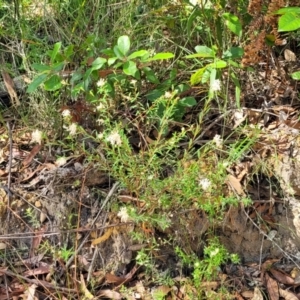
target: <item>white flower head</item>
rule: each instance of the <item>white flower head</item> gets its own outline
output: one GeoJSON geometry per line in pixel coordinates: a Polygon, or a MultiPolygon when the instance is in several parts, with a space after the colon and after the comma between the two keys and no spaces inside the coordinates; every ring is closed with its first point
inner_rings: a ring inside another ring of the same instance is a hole
{"type": "Polygon", "coordinates": [[[31,136],[32,136],[31,142],[33,143],[35,142],[39,144],[41,144],[42,140],[42,132],[40,130],[36,129],[36,130],[32,132],[31,136]]]}
{"type": "Polygon", "coordinates": [[[96,121],[98,125],[101,125],[105,123],[105,120],[103,119],[97,119],[96,121]]]}
{"type": "Polygon", "coordinates": [[[55,164],[55,165],[59,167],[64,165],[68,162],[67,161],[66,157],[60,157],[56,159],[55,164]]]}
{"type": "Polygon", "coordinates": [[[200,178],[199,182],[199,186],[205,191],[211,186],[211,181],[207,178],[203,178],[205,177],[201,178],[200,178]]]}
{"type": "Polygon", "coordinates": [[[106,84],[106,80],[102,78],[100,78],[97,82],[97,84],[96,82],[97,87],[102,87],[106,84]]]}
{"type": "Polygon", "coordinates": [[[122,143],[121,137],[119,133],[116,131],[112,131],[114,132],[111,132],[109,136],[105,139],[113,145],[120,146],[122,143]]]}
{"type": "Polygon", "coordinates": [[[218,248],[214,249],[210,254],[210,257],[214,257],[215,256],[219,253],[220,249],[218,248]]]}
{"type": "Polygon", "coordinates": [[[213,142],[216,144],[217,148],[221,149],[223,145],[223,140],[220,135],[216,134],[213,139],[213,142]]]}
{"type": "Polygon", "coordinates": [[[69,117],[71,114],[70,110],[68,109],[64,109],[62,112],[62,116],[65,118],[69,117]]]}
{"type": "Polygon", "coordinates": [[[104,109],[105,107],[106,106],[102,103],[101,103],[95,108],[99,111],[100,111],[104,109]]]}
{"type": "Polygon", "coordinates": [[[76,123],[71,123],[70,125],[66,127],[66,130],[70,132],[68,133],[72,136],[75,135],[77,131],[77,127],[76,123]]]}
{"type": "Polygon", "coordinates": [[[98,135],[97,133],[97,138],[100,140],[102,140],[104,135],[103,133],[99,133],[98,135]]]}
{"type": "Polygon", "coordinates": [[[131,83],[134,87],[136,85],[137,81],[138,80],[133,79],[130,81],[130,85],[131,83]]]}
{"type": "Polygon", "coordinates": [[[211,89],[213,92],[220,91],[221,89],[221,83],[219,79],[216,79],[216,81],[215,79],[211,85],[211,89]]]}
{"type": "Polygon", "coordinates": [[[121,220],[121,222],[127,222],[131,220],[130,216],[128,214],[127,207],[121,207],[121,208],[118,213],[117,215],[121,220]]]}
{"type": "Polygon", "coordinates": [[[165,98],[168,99],[172,98],[172,93],[168,91],[166,91],[164,95],[165,98]]]}

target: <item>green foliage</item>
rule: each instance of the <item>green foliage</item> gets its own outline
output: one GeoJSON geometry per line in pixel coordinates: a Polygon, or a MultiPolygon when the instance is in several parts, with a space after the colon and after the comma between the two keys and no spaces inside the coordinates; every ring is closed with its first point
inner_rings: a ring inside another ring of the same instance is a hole
{"type": "Polygon", "coordinates": [[[208,281],[215,280],[220,270],[221,265],[225,263],[229,260],[233,263],[239,263],[239,257],[235,254],[229,254],[223,245],[222,246],[216,237],[210,239],[207,246],[204,247],[204,255],[203,259],[198,258],[195,254],[187,254],[178,247],[176,247],[175,251],[182,261],[184,265],[188,266],[193,268],[193,279],[195,286],[200,287],[201,283],[206,280],[208,281]]]}
{"type": "Polygon", "coordinates": [[[278,32],[285,32],[298,30],[300,27],[300,7],[286,7],[278,10],[276,13],[282,15],[279,19],[278,26],[278,32]]]}

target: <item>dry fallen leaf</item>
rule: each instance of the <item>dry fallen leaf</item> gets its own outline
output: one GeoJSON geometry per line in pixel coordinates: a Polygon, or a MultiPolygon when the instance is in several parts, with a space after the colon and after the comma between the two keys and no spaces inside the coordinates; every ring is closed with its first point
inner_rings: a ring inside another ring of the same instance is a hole
{"type": "Polygon", "coordinates": [[[232,175],[228,174],[230,175],[227,175],[227,179],[226,180],[227,184],[228,184],[236,191],[238,195],[244,195],[244,192],[242,186],[240,182],[237,178],[232,175]]]}
{"type": "Polygon", "coordinates": [[[294,283],[294,279],[287,275],[287,274],[277,270],[273,268],[270,269],[271,274],[275,277],[275,279],[281,283],[289,285],[293,285],[294,283]]]}
{"type": "Polygon", "coordinates": [[[255,287],[254,292],[254,294],[251,300],[262,300],[264,299],[262,294],[259,288],[257,287],[255,287]]]}
{"type": "Polygon", "coordinates": [[[285,49],[284,52],[284,56],[285,60],[290,62],[292,61],[296,61],[296,56],[294,52],[288,49],[285,49]]]}
{"type": "Polygon", "coordinates": [[[98,296],[102,298],[103,296],[103,298],[107,298],[115,300],[120,300],[122,299],[122,295],[119,293],[115,291],[111,290],[107,290],[109,289],[105,290],[101,290],[101,291],[98,296]]]}
{"type": "Polygon", "coordinates": [[[280,287],[279,290],[280,297],[284,298],[286,300],[298,300],[298,297],[296,295],[289,291],[281,289],[280,287]]]}
{"type": "Polygon", "coordinates": [[[279,300],[279,296],[278,283],[266,273],[265,276],[266,284],[270,300],[279,300]]]}
{"type": "Polygon", "coordinates": [[[18,106],[21,104],[18,97],[15,89],[15,85],[12,79],[8,73],[4,71],[1,72],[1,73],[6,87],[8,92],[11,99],[11,102],[14,107],[18,106]]]}
{"type": "Polygon", "coordinates": [[[22,162],[25,167],[29,165],[33,159],[37,154],[40,150],[42,146],[41,144],[36,144],[38,145],[35,145],[29,154],[23,161],[24,162],[22,162]]]}

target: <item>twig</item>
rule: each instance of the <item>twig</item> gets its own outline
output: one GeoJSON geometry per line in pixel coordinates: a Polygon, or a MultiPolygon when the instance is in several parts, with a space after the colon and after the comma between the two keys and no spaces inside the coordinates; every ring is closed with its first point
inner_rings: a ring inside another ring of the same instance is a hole
{"type": "Polygon", "coordinates": [[[78,292],[74,289],[71,289],[57,286],[44,281],[42,281],[35,279],[30,279],[28,278],[13,272],[8,270],[1,269],[0,271],[0,275],[2,273],[12,277],[16,277],[30,283],[37,284],[35,285],[41,286],[45,288],[49,288],[66,293],[70,293],[70,292],[74,293],[78,292]]]}
{"type": "MultiPolygon", "coordinates": [[[[102,212],[103,208],[105,207],[107,203],[110,199],[119,185],[119,184],[117,181],[112,187],[103,203],[96,216],[92,222],[91,226],[92,228],[95,224],[98,218],[102,212]]],[[[87,240],[88,240],[90,232],[85,236],[85,237],[75,252],[66,263],[66,268],[69,268],[73,261],[75,257],[83,247],[87,240]]]]}

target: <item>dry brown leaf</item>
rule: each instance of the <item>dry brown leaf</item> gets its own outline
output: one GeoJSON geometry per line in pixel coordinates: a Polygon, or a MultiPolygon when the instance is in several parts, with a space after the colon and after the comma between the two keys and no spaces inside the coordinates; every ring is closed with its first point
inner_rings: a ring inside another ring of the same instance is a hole
{"type": "Polygon", "coordinates": [[[296,56],[294,52],[288,49],[285,49],[284,52],[284,56],[285,60],[290,62],[292,61],[296,61],[296,56]]]}
{"type": "Polygon", "coordinates": [[[275,277],[275,279],[281,283],[289,285],[293,285],[294,283],[294,279],[285,273],[277,270],[273,268],[270,269],[271,274],[275,277]]]}
{"type": "Polygon", "coordinates": [[[32,284],[24,293],[25,298],[24,296],[23,299],[28,300],[38,300],[38,299],[35,295],[36,288],[39,287],[35,284],[32,284]]]}
{"type": "Polygon", "coordinates": [[[235,177],[233,175],[229,174],[228,176],[227,174],[227,178],[226,180],[227,184],[228,184],[236,191],[238,195],[245,195],[241,184],[239,180],[235,177]]]}
{"type": "Polygon", "coordinates": [[[25,167],[29,165],[40,150],[42,146],[41,144],[38,144],[34,146],[27,157],[22,161],[24,162],[22,162],[25,167]]]}
{"type": "Polygon", "coordinates": [[[262,294],[259,288],[257,287],[255,287],[254,290],[254,294],[251,300],[262,300],[264,299],[262,294]]]}
{"type": "Polygon", "coordinates": [[[266,284],[270,300],[279,300],[279,296],[278,283],[266,273],[265,276],[266,284]]]}
{"type": "Polygon", "coordinates": [[[298,297],[296,295],[289,291],[281,289],[280,287],[279,290],[280,297],[284,298],[286,300],[298,300],[298,297]]]}
{"type": "Polygon", "coordinates": [[[46,228],[46,226],[44,226],[39,230],[35,231],[35,235],[32,240],[31,248],[30,253],[30,257],[32,257],[34,256],[34,252],[39,246],[43,237],[43,233],[45,232],[46,228]]]}
{"type": "Polygon", "coordinates": [[[18,97],[15,89],[15,85],[12,79],[8,73],[4,71],[1,71],[2,76],[4,81],[4,83],[10,96],[12,105],[15,106],[15,107],[20,105],[21,104],[18,97]]]}
{"type": "Polygon", "coordinates": [[[40,262],[38,267],[31,270],[27,270],[27,271],[23,273],[23,276],[34,276],[43,274],[47,274],[51,271],[51,267],[47,263],[41,262],[40,262]]]}
{"type": "Polygon", "coordinates": [[[107,273],[105,276],[106,283],[110,283],[110,284],[112,283],[117,285],[121,285],[122,284],[126,281],[126,277],[123,276],[121,277],[115,275],[110,273],[107,273]]]}
{"type": "Polygon", "coordinates": [[[108,290],[101,290],[101,291],[98,296],[100,297],[107,298],[115,300],[120,300],[122,299],[122,295],[119,293],[115,291],[107,289],[108,290]]]}

